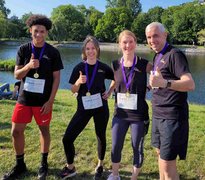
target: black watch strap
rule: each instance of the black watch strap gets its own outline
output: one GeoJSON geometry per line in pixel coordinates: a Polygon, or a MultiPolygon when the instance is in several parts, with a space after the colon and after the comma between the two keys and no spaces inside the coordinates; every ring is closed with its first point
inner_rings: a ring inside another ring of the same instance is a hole
{"type": "Polygon", "coordinates": [[[167,83],[166,88],[170,88],[172,83],[170,80],[167,80],[167,83]]]}

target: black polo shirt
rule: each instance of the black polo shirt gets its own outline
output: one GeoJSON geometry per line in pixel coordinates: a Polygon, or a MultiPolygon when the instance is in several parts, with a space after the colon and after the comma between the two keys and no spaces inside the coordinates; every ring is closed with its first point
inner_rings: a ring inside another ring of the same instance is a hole
{"type": "MultiPolygon", "coordinates": [[[[173,90],[166,88],[160,88],[158,89],[153,89],[152,101],[153,115],[154,118],[167,119],[177,119],[180,117],[187,117],[188,115],[187,93],[188,92],[181,92],[173,90]]],[[[179,80],[182,75],[190,72],[187,59],[186,57],[180,50],[169,45],[161,59],[161,60],[158,66],[164,79],[171,80],[179,80]]],[[[157,53],[154,58],[154,63],[158,56],[158,55],[157,53]]]]}

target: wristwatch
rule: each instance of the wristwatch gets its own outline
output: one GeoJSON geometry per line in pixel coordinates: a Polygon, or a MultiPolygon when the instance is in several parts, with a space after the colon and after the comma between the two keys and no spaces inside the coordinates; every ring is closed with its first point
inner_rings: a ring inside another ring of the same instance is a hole
{"type": "Polygon", "coordinates": [[[170,88],[172,83],[171,80],[167,80],[166,88],[170,88]]]}

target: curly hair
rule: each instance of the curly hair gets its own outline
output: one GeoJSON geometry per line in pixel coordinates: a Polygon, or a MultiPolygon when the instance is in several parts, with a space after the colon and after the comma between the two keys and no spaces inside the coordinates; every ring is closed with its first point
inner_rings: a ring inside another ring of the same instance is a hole
{"type": "Polygon", "coordinates": [[[27,19],[26,24],[28,27],[32,27],[34,25],[41,25],[45,26],[47,30],[50,30],[52,26],[52,23],[50,19],[43,15],[37,14],[36,15],[32,15],[27,19]]]}

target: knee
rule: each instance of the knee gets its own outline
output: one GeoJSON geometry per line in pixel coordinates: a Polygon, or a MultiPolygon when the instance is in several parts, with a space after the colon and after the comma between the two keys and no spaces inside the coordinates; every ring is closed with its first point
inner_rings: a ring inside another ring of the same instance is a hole
{"type": "Polygon", "coordinates": [[[62,139],[63,146],[64,144],[65,146],[66,140],[65,134],[62,139]]]}
{"type": "Polygon", "coordinates": [[[45,126],[44,127],[40,127],[40,134],[41,136],[46,137],[50,136],[49,127],[45,126]]]}
{"type": "Polygon", "coordinates": [[[23,135],[24,133],[25,132],[19,129],[12,129],[11,131],[11,135],[13,138],[17,138],[23,135]]]}
{"type": "Polygon", "coordinates": [[[70,136],[69,136],[65,134],[63,137],[62,141],[64,146],[68,144],[72,143],[70,136]]]}
{"type": "Polygon", "coordinates": [[[160,149],[156,149],[156,153],[159,158],[160,155],[160,149]]]}

